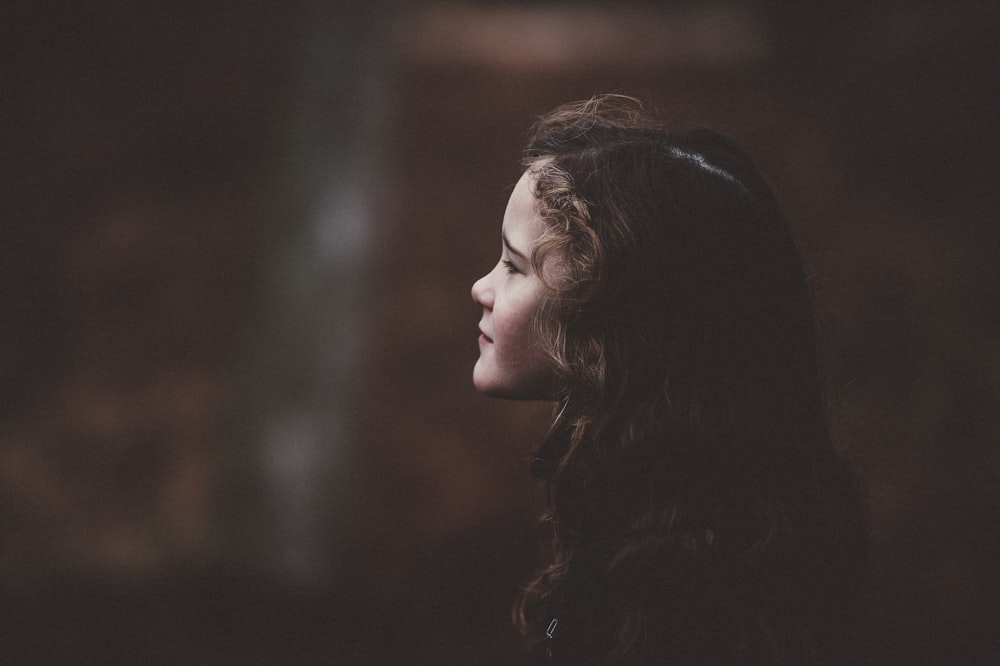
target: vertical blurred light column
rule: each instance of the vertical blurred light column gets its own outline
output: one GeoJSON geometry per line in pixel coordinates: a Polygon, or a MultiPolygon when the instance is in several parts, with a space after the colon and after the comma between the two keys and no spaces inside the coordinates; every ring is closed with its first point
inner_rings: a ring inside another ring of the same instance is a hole
{"type": "Polygon", "coordinates": [[[273,217],[261,253],[265,258],[263,299],[246,357],[242,433],[228,545],[231,560],[243,571],[295,587],[322,587],[332,581],[337,561],[339,510],[343,505],[352,457],[352,409],[364,345],[364,301],[373,176],[376,167],[375,128],[379,115],[378,52],[390,2],[337,3],[309,0],[293,5],[299,13],[297,34],[291,36],[284,134],[277,162],[273,217]]]}

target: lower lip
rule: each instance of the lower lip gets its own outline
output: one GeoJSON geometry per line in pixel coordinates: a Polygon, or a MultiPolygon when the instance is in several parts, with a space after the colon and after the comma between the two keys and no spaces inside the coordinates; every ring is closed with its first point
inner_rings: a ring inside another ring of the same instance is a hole
{"type": "Polygon", "coordinates": [[[479,344],[488,344],[493,342],[483,334],[480,334],[478,341],[479,341],[479,344]]]}

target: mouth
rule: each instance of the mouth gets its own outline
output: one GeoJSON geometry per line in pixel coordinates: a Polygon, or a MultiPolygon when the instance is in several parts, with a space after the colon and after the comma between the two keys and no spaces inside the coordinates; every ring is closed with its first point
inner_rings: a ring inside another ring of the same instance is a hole
{"type": "Polygon", "coordinates": [[[480,330],[479,342],[482,344],[485,343],[491,343],[494,341],[490,337],[480,330]]]}

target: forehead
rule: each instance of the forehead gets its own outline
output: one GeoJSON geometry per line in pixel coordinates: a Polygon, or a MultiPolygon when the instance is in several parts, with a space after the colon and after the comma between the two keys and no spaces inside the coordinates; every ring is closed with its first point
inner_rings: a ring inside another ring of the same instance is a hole
{"type": "Polygon", "coordinates": [[[535,178],[530,172],[525,171],[520,178],[514,188],[507,205],[503,222],[504,232],[513,242],[516,238],[522,242],[533,243],[541,234],[543,230],[543,223],[536,207],[537,200],[534,195],[535,178]]]}

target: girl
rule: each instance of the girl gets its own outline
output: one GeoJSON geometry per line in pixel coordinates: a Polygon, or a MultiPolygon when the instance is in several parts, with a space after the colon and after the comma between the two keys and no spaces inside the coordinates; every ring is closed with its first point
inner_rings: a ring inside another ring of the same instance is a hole
{"type": "Polygon", "coordinates": [[[558,108],[539,120],[530,133],[522,176],[512,192],[503,220],[500,263],[472,286],[473,299],[482,306],[480,354],[472,376],[477,389],[493,397],[555,401],[555,417],[531,469],[549,482],[549,506],[542,519],[553,535],[547,562],[521,596],[514,617],[540,662],[558,664],[797,664],[857,663],[861,659],[858,611],[865,560],[862,512],[851,478],[829,442],[825,430],[810,303],[795,249],[772,192],[749,160],[729,140],[706,128],[671,134],[648,117],[635,99],[604,96],[558,108]]]}

